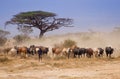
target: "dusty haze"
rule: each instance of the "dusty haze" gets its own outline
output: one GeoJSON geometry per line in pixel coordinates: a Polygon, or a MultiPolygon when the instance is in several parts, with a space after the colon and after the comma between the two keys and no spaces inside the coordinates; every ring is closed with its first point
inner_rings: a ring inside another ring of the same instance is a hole
{"type": "MultiPolygon", "coordinates": [[[[19,44],[16,45],[20,46],[27,46],[29,47],[31,45],[37,45],[46,46],[50,48],[51,49],[55,44],[59,44],[63,42],[65,41],[63,40],[69,39],[75,41],[79,47],[88,47],[86,48],[90,47],[93,48],[100,47],[105,48],[107,46],[111,46],[116,49],[115,50],[114,56],[120,56],[120,52],[119,54],[120,48],[120,40],[119,42],[120,38],[119,33],[115,33],[113,32],[109,33],[97,32],[82,32],[80,33],[71,33],[62,35],[58,35],[43,37],[42,39],[34,38],[30,39],[32,40],[28,40],[23,43],[19,44]]],[[[15,45],[17,44],[14,42],[8,42],[12,44],[8,44],[11,45],[15,45]]],[[[9,45],[7,44],[6,44],[7,46],[9,45]]]]}

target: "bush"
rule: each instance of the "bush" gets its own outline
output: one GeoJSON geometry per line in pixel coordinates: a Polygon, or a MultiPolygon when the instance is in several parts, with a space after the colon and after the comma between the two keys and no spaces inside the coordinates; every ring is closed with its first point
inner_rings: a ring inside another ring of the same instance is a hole
{"type": "Polygon", "coordinates": [[[63,43],[55,44],[54,43],[54,47],[59,48],[64,48],[62,47],[68,48],[74,46],[72,45],[76,45],[76,42],[72,40],[68,39],[66,41],[65,39],[63,43]]]}
{"type": "Polygon", "coordinates": [[[4,45],[6,43],[7,39],[8,38],[0,38],[0,46],[4,45]]]}
{"type": "Polygon", "coordinates": [[[7,35],[11,34],[9,33],[11,32],[5,31],[0,29],[0,46],[4,45],[6,43],[7,39],[7,35]]]}
{"type": "Polygon", "coordinates": [[[67,47],[65,48],[70,47],[77,44],[76,43],[76,42],[72,40],[68,39],[63,42],[63,47],[67,47]]]}
{"type": "Polygon", "coordinates": [[[85,37],[85,34],[82,38],[83,41],[87,41],[91,39],[89,35],[88,37],[87,34],[85,37]]]}
{"type": "Polygon", "coordinates": [[[15,35],[17,36],[13,37],[14,41],[15,39],[17,43],[20,43],[25,41],[29,39],[30,39],[30,37],[25,35],[15,35]]]}
{"type": "Polygon", "coordinates": [[[10,60],[6,57],[2,57],[4,58],[0,58],[0,62],[6,62],[10,60]]]}

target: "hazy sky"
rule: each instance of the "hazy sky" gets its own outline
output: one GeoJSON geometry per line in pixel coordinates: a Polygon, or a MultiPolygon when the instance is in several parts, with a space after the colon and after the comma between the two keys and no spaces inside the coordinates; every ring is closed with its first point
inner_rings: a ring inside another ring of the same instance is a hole
{"type": "MultiPolygon", "coordinates": [[[[59,18],[60,17],[71,18],[74,20],[74,24],[72,24],[76,27],[68,28],[62,28],[58,30],[56,30],[52,32],[48,32],[47,35],[48,33],[53,34],[71,32],[76,32],[87,31],[88,29],[92,29],[102,31],[112,31],[110,30],[114,28],[112,27],[116,27],[120,26],[120,0],[0,0],[0,29],[9,30],[12,34],[16,34],[17,30],[16,32],[16,27],[12,25],[8,25],[6,29],[4,29],[4,23],[12,18],[12,16],[20,12],[33,11],[39,10],[52,12],[57,14],[59,18]],[[14,30],[15,32],[13,32],[14,30]]],[[[37,30],[36,32],[38,32],[37,30]]]]}

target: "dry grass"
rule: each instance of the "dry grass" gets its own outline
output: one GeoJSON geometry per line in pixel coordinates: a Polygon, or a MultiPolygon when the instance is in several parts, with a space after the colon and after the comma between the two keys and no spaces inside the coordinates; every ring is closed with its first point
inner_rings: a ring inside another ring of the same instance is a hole
{"type": "MultiPolygon", "coordinates": [[[[9,73],[13,74],[25,72],[34,73],[31,71],[38,72],[36,71],[41,72],[48,71],[48,73],[50,74],[45,74],[47,75],[51,74],[49,72],[50,70],[51,72],[55,70],[59,71],[59,69],[82,69],[91,68],[91,70],[95,68],[93,67],[97,67],[99,66],[101,67],[107,64],[114,64],[118,63],[116,62],[120,63],[119,60],[120,62],[120,58],[119,57],[115,58],[108,59],[108,58],[82,58],[78,59],[80,58],[72,58],[68,59],[66,58],[62,58],[62,57],[57,59],[53,59],[48,57],[44,57],[42,62],[39,62],[37,58],[36,59],[34,58],[29,58],[23,59],[16,57],[18,58],[7,56],[10,61],[6,63],[0,63],[0,67],[1,65],[0,70],[1,68],[0,72],[1,70],[5,70],[3,71],[9,73]]],[[[80,79],[78,78],[83,79],[88,79],[90,78],[83,76],[85,77],[82,77],[71,75],[72,76],[68,75],[61,75],[60,74],[59,79],[80,79]]],[[[27,77],[22,75],[17,75],[13,78],[14,77],[13,76],[10,76],[9,79],[19,79],[21,78],[24,79],[40,79],[36,77],[32,77],[30,74],[31,77],[27,77]]],[[[5,78],[0,77],[3,79],[7,79],[9,77],[5,78]]],[[[57,74],[56,71],[55,74],[57,74]]],[[[72,70],[71,72],[73,72],[72,70]]],[[[99,77],[98,79],[100,79],[99,77]]]]}

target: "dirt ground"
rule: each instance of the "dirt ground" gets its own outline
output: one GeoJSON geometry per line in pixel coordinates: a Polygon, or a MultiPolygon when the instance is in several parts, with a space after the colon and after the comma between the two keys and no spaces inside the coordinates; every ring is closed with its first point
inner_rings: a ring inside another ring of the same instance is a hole
{"type": "MultiPolygon", "coordinates": [[[[4,62],[2,60],[0,63],[0,79],[120,79],[120,57],[108,59],[109,58],[78,58],[72,59],[74,58],[69,59],[65,58],[59,58],[53,59],[48,57],[44,58],[43,58],[42,62],[39,62],[37,58],[28,58],[22,59],[18,57],[11,57],[7,56],[4,62]]],[[[1,56],[1,58],[3,57],[4,59],[4,56],[1,56]]]]}

